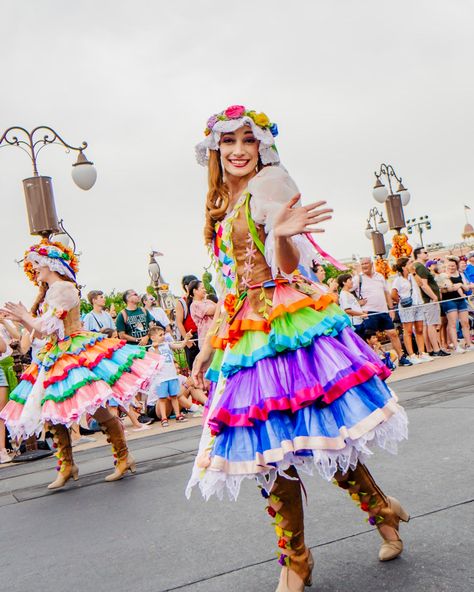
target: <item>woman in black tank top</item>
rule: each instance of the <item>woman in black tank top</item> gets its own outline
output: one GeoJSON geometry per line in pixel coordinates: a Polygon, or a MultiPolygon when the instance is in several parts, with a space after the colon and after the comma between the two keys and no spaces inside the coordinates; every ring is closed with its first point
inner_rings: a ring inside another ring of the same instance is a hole
{"type": "Polygon", "coordinates": [[[471,342],[469,323],[468,303],[464,293],[470,288],[464,284],[463,279],[459,271],[458,261],[454,258],[447,261],[447,273],[450,283],[441,288],[442,296],[442,309],[447,318],[447,331],[448,341],[452,346],[456,353],[463,353],[467,350],[474,349],[471,342]],[[459,320],[462,332],[465,350],[458,344],[457,325],[459,320]]]}

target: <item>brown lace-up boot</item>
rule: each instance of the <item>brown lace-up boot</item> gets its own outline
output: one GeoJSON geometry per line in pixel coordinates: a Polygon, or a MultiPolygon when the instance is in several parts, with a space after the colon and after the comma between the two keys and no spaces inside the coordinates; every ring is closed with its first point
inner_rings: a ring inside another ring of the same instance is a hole
{"type": "Polygon", "coordinates": [[[305,586],[311,586],[313,559],[310,551],[305,544],[304,535],[304,517],[302,499],[301,484],[295,467],[290,467],[286,472],[291,479],[285,478],[279,475],[276,480],[270,494],[262,489],[262,494],[268,501],[267,512],[273,519],[276,533],[278,537],[278,545],[280,552],[279,562],[282,567],[277,592],[302,592],[305,586]]]}
{"type": "Polygon", "coordinates": [[[122,424],[117,417],[112,417],[100,423],[102,430],[107,436],[107,442],[111,443],[114,459],[115,468],[114,472],[105,478],[106,481],[115,481],[121,479],[129,469],[134,474],[136,470],[136,464],[134,459],[130,453],[129,453],[122,424]]]}
{"type": "Polygon", "coordinates": [[[53,434],[54,447],[57,449],[56,454],[58,461],[56,468],[58,472],[56,479],[52,483],[48,485],[48,489],[57,489],[63,487],[72,476],[74,480],[78,480],[78,468],[74,463],[73,459],[70,434],[68,429],[64,426],[60,424],[54,424],[49,427],[49,431],[53,434]]]}
{"type": "Polygon", "coordinates": [[[385,561],[392,560],[400,555],[403,550],[403,543],[398,534],[400,520],[408,523],[410,516],[401,506],[399,501],[394,498],[385,495],[376,483],[365,465],[360,462],[354,470],[350,469],[345,475],[340,472],[335,474],[335,481],[338,486],[347,490],[353,500],[358,503],[361,509],[369,514],[368,522],[376,527],[384,541],[379,552],[379,561],[385,561]]]}

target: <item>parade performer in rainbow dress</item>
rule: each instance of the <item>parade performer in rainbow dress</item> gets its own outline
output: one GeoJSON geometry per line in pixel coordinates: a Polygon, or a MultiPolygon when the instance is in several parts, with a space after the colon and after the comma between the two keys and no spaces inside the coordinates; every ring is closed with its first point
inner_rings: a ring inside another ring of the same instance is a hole
{"type": "Polygon", "coordinates": [[[196,484],[206,499],[213,495],[237,498],[243,479],[256,478],[277,532],[281,571],[277,592],[302,591],[311,581],[313,559],[304,539],[303,509],[299,471],[311,473],[315,470],[348,491],[384,539],[378,557],[383,561],[398,557],[403,547],[398,533],[399,521],[409,518],[396,499],[386,496],[375,482],[364,463],[376,446],[395,452],[397,443],[407,437],[407,417],[384,381],[389,373],[371,349],[355,334],[345,313],[335,304],[333,297],[309,280],[306,272],[322,252],[309,233],[322,232],[320,224],[332,217],[323,201],[302,207],[297,187],[281,164],[274,140],[278,130],[266,115],[235,105],[209,118],[205,131],[206,137],[196,148],[198,162],[208,168],[205,238],[220,276],[221,297],[214,323],[192,370],[196,383],[202,385],[204,373],[211,382],[209,405],[197,458],[187,490],[188,497],[196,484]]]}
{"type": "Polygon", "coordinates": [[[45,423],[53,434],[58,457],[57,478],[48,487],[52,489],[63,487],[72,476],[77,481],[78,469],[73,460],[69,427],[85,413],[94,415],[111,444],[115,459],[115,471],[105,479],[111,482],[122,478],[127,471],[135,472],[135,462],[128,450],[121,421],[106,409],[106,402],[112,397],[126,407],[138,391],[158,369],[161,356],[146,352],[145,348],[131,345],[120,339],[108,338],[104,334],[84,331],[80,320],[80,298],[76,278],[78,263],[76,255],[61,243],[44,240],[34,245],[25,253],[24,266],[27,276],[40,287],[40,293],[30,313],[22,304],[6,303],[0,314],[23,325],[26,329],[48,340],[34,361],[25,371],[18,386],[11,392],[10,399],[1,414],[12,437],[16,439],[25,438],[41,432],[45,423]]]}

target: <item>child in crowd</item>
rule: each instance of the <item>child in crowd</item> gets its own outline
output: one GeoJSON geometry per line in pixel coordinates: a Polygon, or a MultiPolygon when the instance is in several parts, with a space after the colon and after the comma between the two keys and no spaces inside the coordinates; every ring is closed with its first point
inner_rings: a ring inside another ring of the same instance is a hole
{"type": "Polygon", "coordinates": [[[367,343],[376,353],[388,369],[393,371],[397,367],[398,363],[398,357],[396,353],[393,349],[389,351],[384,350],[379,340],[376,332],[371,330],[366,330],[364,336],[367,343]]]}
{"type": "Polygon", "coordinates": [[[354,329],[359,336],[363,338],[363,321],[368,317],[367,312],[363,310],[360,303],[353,292],[354,289],[352,275],[349,273],[344,273],[337,277],[337,282],[340,289],[339,302],[340,307],[351,317],[352,324],[354,329]]]}
{"type": "MultiPolygon", "coordinates": [[[[205,391],[199,388],[195,387],[194,383],[191,377],[180,374],[179,373],[178,378],[180,382],[180,391],[178,399],[181,407],[182,408],[193,413],[193,417],[201,417],[203,414],[203,407],[207,402],[207,395],[205,391]]],[[[178,373],[180,370],[178,367],[178,373]]]]}
{"type": "Polygon", "coordinates": [[[148,400],[149,405],[155,403],[156,407],[156,415],[161,417],[161,423],[162,427],[169,427],[167,404],[168,399],[170,399],[173,411],[177,422],[183,422],[187,421],[181,413],[178,398],[180,391],[180,384],[173,356],[173,350],[177,350],[184,349],[190,342],[192,336],[192,332],[188,332],[183,341],[176,343],[170,343],[165,340],[165,329],[161,326],[151,326],[148,333],[152,343],[150,350],[160,354],[162,357],[162,366],[157,376],[152,383],[149,389],[148,400]]]}

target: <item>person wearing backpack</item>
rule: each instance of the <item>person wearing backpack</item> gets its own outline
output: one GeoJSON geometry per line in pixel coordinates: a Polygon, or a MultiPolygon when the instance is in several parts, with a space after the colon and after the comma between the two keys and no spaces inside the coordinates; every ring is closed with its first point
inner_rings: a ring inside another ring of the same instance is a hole
{"type": "Polygon", "coordinates": [[[85,315],[83,322],[84,328],[88,331],[103,333],[110,337],[115,333],[115,324],[110,314],[105,311],[105,296],[102,290],[93,290],[88,293],[87,298],[92,307],[91,311],[85,315]]]}
{"type": "Polygon", "coordinates": [[[142,346],[146,346],[149,341],[148,333],[150,326],[157,324],[155,320],[149,312],[139,307],[140,298],[137,292],[132,289],[124,291],[123,298],[126,307],[117,315],[116,322],[116,326],[119,337],[130,343],[142,346]]]}
{"type": "Polygon", "coordinates": [[[190,313],[190,308],[188,305],[187,300],[189,293],[188,288],[191,282],[198,280],[198,278],[194,275],[185,275],[182,279],[182,286],[184,293],[183,297],[179,298],[175,309],[176,321],[177,326],[182,338],[185,339],[188,332],[192,331],[192,340],[184,349],[188,366],[191,371],[195,359],[199,352],[197,327],[190,313]]]}

